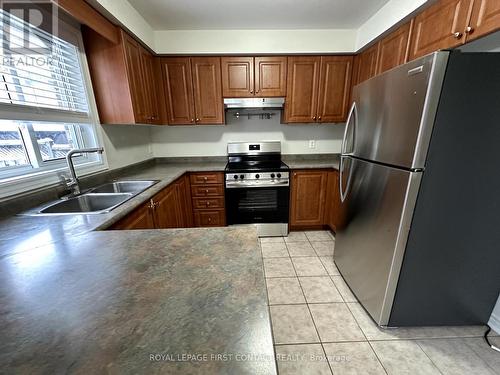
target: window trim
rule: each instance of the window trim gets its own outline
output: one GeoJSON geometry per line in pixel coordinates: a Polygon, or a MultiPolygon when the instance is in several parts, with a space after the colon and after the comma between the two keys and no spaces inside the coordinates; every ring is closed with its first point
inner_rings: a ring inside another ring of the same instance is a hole
{"type": "MultiPolygon", "coordinates": [[[[97,106],[92,86],[89,68],[84,49],[83,39],[79,28],[59,19],[59,29],[64,35],[63,39],[76,45],[84,83],[84,87],[88,102],[89,110],[88,116],[74,116],[68,117],[69,112],[50,108],[23,107],[22,105],[0,103],[0,118],[8,120],[43,121],[48,121],[66,123],[84,123],[91,128],[91,132],[97,147],[104,145],[102,130],[98,115],[97,106]]],[[[35,168],[31,166],[19,166],[18,168],[28,168],[32,172],[4,178],[0,180],[0,201],[37,189],[53,187],[61,184],[62,176],[68,176],[69,172],[65,160],[51,160],[45,162],[46,166],[35,168]]],[[[75,169],[79,177],[86,176],[107,170],[109,166],[105,151],[102,155],[93,154],[86,157],[82,156],[79,163],[75,163],[75,169]]],[[[74,111],[73,115],[80,114],[74,111]]]]}

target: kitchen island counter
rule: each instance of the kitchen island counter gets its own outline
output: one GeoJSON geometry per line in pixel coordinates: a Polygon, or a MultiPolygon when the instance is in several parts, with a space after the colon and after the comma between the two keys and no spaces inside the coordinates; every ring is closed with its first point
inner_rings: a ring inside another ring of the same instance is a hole
{"type": "Polygon", "coordinates": [[[271,374],[276,372],[261,254],[255,227],[250,226],[238,228],[212,228],[91,232],[76,236],[70,241],[59,241],[3,257],[0,261],[0,323],[2,335],[0,342],[0,367],[7,373],[19,372],[28,373],[130,373],[271,374]]]}

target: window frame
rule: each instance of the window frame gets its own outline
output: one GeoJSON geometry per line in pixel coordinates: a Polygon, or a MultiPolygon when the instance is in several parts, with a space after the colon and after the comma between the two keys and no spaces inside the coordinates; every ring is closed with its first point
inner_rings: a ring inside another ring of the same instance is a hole
{"type": "MultiPolygon", "coordinates": [[[[87,98],[89,111],[88,116],[77,112],[60,110],[52,108],[45,108],[25,106],[17,104],[0,103],[0,120],[15,120],[25,122],[47,122],[74,125],[80,125],[85,147],[101,147],[104,143],[102,132],[98,115],[97,107],[92,86],[88,64],[85,53],[83,41],[79,25],[69,20],[58,19],[59,37],[76,46],[85,92],[87,98]]],[[[30,158],[29,165],[5,167],[20,173],[0,173],[0,200],[6,198],[24,193],[30,190],[58,185],[61,181],[69,176],[65,158],[43,161],[40,155],[40,165],[35,167],[29,153],[25,150],[30,158]]],[[[109,169],[107,158],[105,154],[87,154],[74,157],[76,171],[79,177],[109,169]]]]}

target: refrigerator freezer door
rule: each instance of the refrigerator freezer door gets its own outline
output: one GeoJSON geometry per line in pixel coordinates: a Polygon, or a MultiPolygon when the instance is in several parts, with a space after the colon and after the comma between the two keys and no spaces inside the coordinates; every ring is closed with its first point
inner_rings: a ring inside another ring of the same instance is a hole
{"type": "Polygon", "coordinates": [[[362,83],[356,86],[353,91],[353,99],[356,104],[357,111],[353,131],[349,134],[354,136],[354,156],[365,159],[409,169],[414,168],[424,168],[425,159],[448,57],[448,52],[437,52],[396,68],[362,83]]]}
{"type": "Polygon", "coordinates": [[[344,157],[341,183],[345,194],[342,210],[347,215],[344,225],[337,230],[334,260],[343,277],[360,302],[379,325],[387,325],[406,243],[422,172],[412,172],[365,161],[350,157],[344,157]]]}

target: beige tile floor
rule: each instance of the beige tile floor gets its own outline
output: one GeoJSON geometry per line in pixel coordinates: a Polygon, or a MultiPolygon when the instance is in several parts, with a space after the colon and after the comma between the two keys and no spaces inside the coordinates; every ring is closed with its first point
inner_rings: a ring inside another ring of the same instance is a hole
{"type": "MultiPolygon", "coordinates": [[[[261,238],[261,243],[276,353],[280,375],[293,374],[422,374],[467,375],[500,374],[500,354],[489,349],[482,338],[485,328],[481,326],[463,327],[439,327],[379,329],[356,299],[343,279],[333,261],[335,239],[329,231],[311,231],[307,232],[293,232],[286,238],[261,238]]],[[[500,337],[494,335],[490,340],[500,346],[500,337]]]]}

